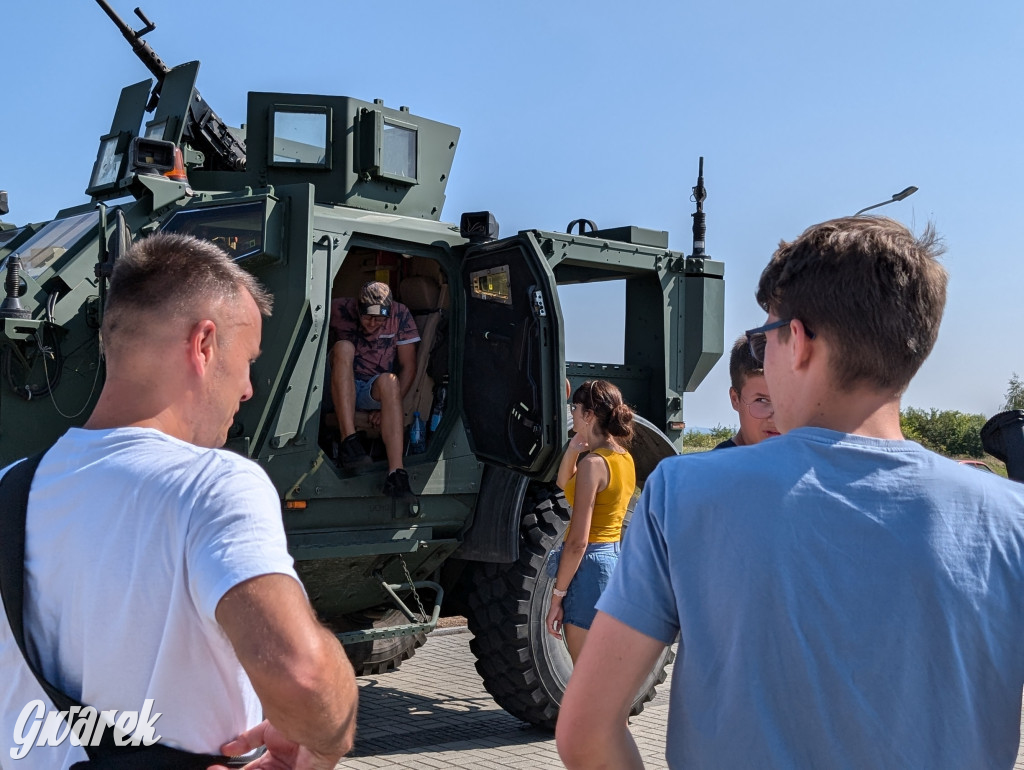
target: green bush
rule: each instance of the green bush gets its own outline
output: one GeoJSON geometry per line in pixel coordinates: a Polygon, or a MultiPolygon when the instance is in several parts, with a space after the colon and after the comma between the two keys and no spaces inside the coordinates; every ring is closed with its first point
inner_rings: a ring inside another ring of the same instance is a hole
{"type": "Polygon", "coordinates": [[[902,411],[900,416],[901,428],[906,438],[916,441],[926,447],[942,454],[952,456],[965,456],[980,458],[984,455],[980,434],[981,427],[985,424],[987,418],[981,414],[967,414],[953,410],[924,410],[908,407],[902,411]]]}
{"type": "Polygon", "coordinates": [[[718,425],[709,432],[704,432],[692,430],[686,431],[683,438],[683,452],[705,451],[713,449],[717,444],[735,435],[736,428],[718,425]]]}

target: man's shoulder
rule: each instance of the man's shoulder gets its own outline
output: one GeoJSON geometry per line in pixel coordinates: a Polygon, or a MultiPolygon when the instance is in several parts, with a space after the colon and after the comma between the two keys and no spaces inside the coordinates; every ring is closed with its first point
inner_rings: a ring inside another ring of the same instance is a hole
{"type": "Polygon", "coordinates": [[[348,320],[354,320],[358,314],[358,308],[356,299],[349,297],[339,297],[331,301],[331,308],[332,316],[337,316],[342,317],[348,320]]]}
{"type": "Polygon", "coordinates": [[[396,301],[392,306],[392,317],[399,326],[411,324],[415,327],[415,322],[412,313],[407,306],[396,301]]]}
{"type": "Polygon", "coordinates": [[[239,475],[269,480],[265,472],[257,463],[230,450],[197,446],[153,428],[121,427],[101,430],[73,429],[62,435],[44,457],[43,463],[80,465],[84,457],[95,457],[105,461],[96,464],[97,468],[121,466],[128,472],[148,473],[149,468],[159,467],[165,471],[161,475],[167,478],[177,475],[171,472],[178,468],[186,476],[209,475],[214,478],[239,475]]]}
{"type": "Polygon", "coordinates": [[[710,503],[725,502],[749,493],[758,495],[787,481],[795,473],[807,468],[806,448],[801,441],[784,435],[772,438],[751,446],[740,446],[723,442],[716,449],[732,446],[734,451],[706,451],[678,455],[662,460],[646,482],[664,485],[666,495],[684,495],[687,500],[693,502],[704,500],[710,503]]]}

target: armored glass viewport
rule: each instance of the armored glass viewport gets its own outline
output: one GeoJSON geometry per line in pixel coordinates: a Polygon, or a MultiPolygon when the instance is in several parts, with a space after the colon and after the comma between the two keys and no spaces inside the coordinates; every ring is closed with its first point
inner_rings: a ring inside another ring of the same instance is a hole
{"type": "Polygon", "coordinates": [[[382,126],[381,149],[381,173],[387,175],[409,179],[416,179],[417,147],[417,135],[414,129],[399,125],[385,119],[382,126]]]}
{"type": "Polygon", "coordinates": [[[271,116],[271,161],[273,165],[294,166],[308,168],[330,168],[330,110],[325,107],[298,107],[281,106],[273,109],[271,116]]]}

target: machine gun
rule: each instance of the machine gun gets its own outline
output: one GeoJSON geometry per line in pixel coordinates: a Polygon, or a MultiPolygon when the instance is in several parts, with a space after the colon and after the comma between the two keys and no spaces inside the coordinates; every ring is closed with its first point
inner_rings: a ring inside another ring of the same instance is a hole
{"type": "MultiPolygon", "coordinates": [[[[205,167],[210,170],[240,171],[246,168],[246,150],[244,142],[231,133],[228,127],[200,95],[197,89],[193,89],[181,138],[188,141],[193,148],[203,152],[207,160],[205,167]]],[[[128,42],[137,56],[157,80],[146,106],[146,111],[153,111],[159,103],[162,86],[170,70],[143,37],[156,27],[138,7],[133,10],[145,26],[137,31],[132,29],[105,0],[95,0],[115,24],[128,42]]]]}

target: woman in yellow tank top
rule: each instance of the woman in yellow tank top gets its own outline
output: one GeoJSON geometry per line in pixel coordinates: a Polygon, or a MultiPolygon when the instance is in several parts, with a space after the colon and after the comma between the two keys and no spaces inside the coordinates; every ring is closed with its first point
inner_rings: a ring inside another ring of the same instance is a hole
{"type": "Polygon", "coordinates": [[[572,508],[570,521],[559,556],[551,605],[546,622],[549,633],[559,637],[563,632],[571,658],[576,661],[596,612],[595,605],[617,563],[623,520],[635,487],[634,463],[627,450],[633,433],[633,411],[624,403],[617,387],[605,381],[595,380],[583,383],[572,396],[571,407],[575,434],[560,464],[557,480],[572,508]]]}

